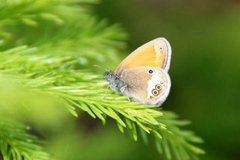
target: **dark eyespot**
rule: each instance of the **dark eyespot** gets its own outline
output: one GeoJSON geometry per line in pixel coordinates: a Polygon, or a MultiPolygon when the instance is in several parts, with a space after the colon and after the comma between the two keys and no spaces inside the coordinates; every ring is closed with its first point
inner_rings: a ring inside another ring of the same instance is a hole
{"type": "Polygon", "coordinates": [[[156,88],[159,92],[162,88],[161,86],[162,85],[158,84],[155,86],[155,90],[156,88]]]}
{"type": "Polygon", "coordinates": [[[151,75],[153,72],[153,70],[151,69],[148,71],[151,75]]]}
{"type": "Polygon", "coordinates": [[[161,50],[162,50],[162,47],[158,48],[161,50]]]}
{"type": "Polygon", "coordinates": [[[152,92],[152,93],[154,96],[158,96],[159,95],[159,91],[157,89],[153,89],[152,92]]]}

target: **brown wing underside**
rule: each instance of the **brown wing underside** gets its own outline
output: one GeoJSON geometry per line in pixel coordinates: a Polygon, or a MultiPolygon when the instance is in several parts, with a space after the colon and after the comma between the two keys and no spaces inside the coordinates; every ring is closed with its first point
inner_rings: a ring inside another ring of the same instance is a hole
{"type": "Polygon", "coordinates": [[[143,100],[147,98],[147,93],[148,81],[149,81],[151,77],[148,73],[147,70],[149,69],[146,67],[140,67],[136,68],[125,70],[121,73],[121,78],[127,85],[127,87],[124,93],[126,95],[130,97],[134,97],[134,98],[143,100]]]}
{"type": "Polygon", "coordinates": [[[157,104],[165,92],[171,88],[168,87],[170,83],[171,83],[169,78],[168,77],[168,73],[164,72],[161,68],[157,67],[158,68],[148,67],[140,67],[136,68],[125,70],[121,73],[121,79],[125,82],[127,86],[123,92],[122,93],[126,95],[143,104],[157,104]],[[154,82],[152,82],[150,80],[152,80],[153,76],[147,72],[150,68],[154,70],[154,74],[157,74],[158,76],[154,78],[154,82]],[[156,95],[149,95],[149,93],[153,94],[153,89],[158,90],[158,94],[156,95]],[[157,86],[155,85],[160,85],[160,89],[155,87],[157,86]],[[150,92],[148,92],[149,85],[151,86],[150,87],[150,92]],[[149,84],[149,80],[150,82],[152,83],[149,84]]]}

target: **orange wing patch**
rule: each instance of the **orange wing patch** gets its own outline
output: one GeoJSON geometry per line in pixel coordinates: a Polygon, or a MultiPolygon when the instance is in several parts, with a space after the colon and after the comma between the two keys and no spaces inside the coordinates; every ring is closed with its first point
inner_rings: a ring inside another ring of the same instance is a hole
{"type": "Polygon", "coordinates": [[[143,67],[149,66],[152,67],[159,67],[164,68],[168,62],[170,46],[166,39],[162,38],[157,38],[143,45],[138,48],[122,61],[117,68],[116,71],[117,72],[120,70],[128,68],[143,67]]]}

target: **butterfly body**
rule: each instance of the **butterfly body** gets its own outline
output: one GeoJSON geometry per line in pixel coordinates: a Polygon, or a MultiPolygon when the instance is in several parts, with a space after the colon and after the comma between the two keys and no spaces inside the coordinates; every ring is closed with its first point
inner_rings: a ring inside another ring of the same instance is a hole
{"type": "Polygon", "coordinates": [[[110,88],[114,91],[118,93],[121,93],[121,89],[123,91],[126,85],[126,83],[121,80],[119,76],[115,74],[111,71],[109,71],[105,73],[105,79],[109,82],[110,86],[110,88]]]}
{"type": "Polygon", "coordinates": [[[121,93],[143,104],[152,105],[160,105],[164,102],[168,95],[170,90],[171,84],[170,78],[168,74],[171,52],[171,48],[168,42],[165,38],[158,38],[151,41],[140,47],[132,53],[124,60],[120,64],[114,72],[110,71],[105,73],[105,78],[109,83],[111,89],[116,92],[121,93]]]}

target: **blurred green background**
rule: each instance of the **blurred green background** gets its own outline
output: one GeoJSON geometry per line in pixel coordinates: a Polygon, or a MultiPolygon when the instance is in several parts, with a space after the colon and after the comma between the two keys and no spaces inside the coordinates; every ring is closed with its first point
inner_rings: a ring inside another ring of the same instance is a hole
{"type": "MultiPolygon", "coordinates": [[[[194,1],[186,0],[182,1],[174,0],[169,1],[165,0],[104,0],[101,4],[96,6],[96,13],[102,18],[106,18],[112,23],[121,23],[129,34],[129,53],[122,53],[125,56],[142,44],[157,37],[166,37],[171,43],[173,52],[170,73],[172,81],[172,87],[170,95],[167,101],[163,106],[164,109],[174,111],[179,114],[182,118],[192,120],[191,128],[206,141],[203,146],[207,153],[201,159],[216,160],[240,160],[240,138],[238,137],[240,133],[240,102],[239,98],[240,80],[240,6],[239,0],[210,0],[194,1]]],[[[160,159],[152,147],[133,142],[131,143],[121,136],[111,137],[112,132],[118,132],[109,128],[109,130],[99,131],[100,136],[92,138],[98,141],[105,141],[106,145],[99,147],[98,152],[93,154],[103,153],[107,146],[111,151],[112,156],[111,159],[160,159]],[[102,132],[107,132],[107,134],[102,134],[102,132]]],[[[110,157],[105,156],[101,159],[109,159],[110,157]]]]}
{"type": "MultiPolygon", "coordinates": [[[[238,90],[240,86],[240,2],[236,0],[203,0],[199,1],[183,0],[108,0],[104,0],[94,6],[95,15],[100,19],[106,19],[111,24],[119,24],[125,29],[129,36],[127,43],[129,48],[119,56],[124,57],[141,45],[157,37],[164,37],[168,39],[173,49],[170,73],[172,84],[171,92],[167,100],[162,106],[163,110],[175,111],[181,118],[192,121],[191,125],[187,127],[205,140],[204,144],[200,145],[207,153],[200,158],[206,160],[240,160],[240,140],[238,136],[240,132],[240,100],[238,90]]],[[[0,113],[4,113],[6,109],[12,111],[6,117],[21,119],[32,127],[31,132],[46,141],[46,149],[55,159],[78,160],[158,160],[164,159],[157,151],[152,141],[146,146],[142,141],[134,142],[127,133],[121,134],[114,123],[109,117],[104,127],[99,120],[92,118],[85,113],[80,113],[79,118],[75,118],[67,112],[62,102],[52,97],[39,94],[35,95],[14,88],[9,81],[1,79],[0,86],[1,90],[0,95],[1,102],[0,113]],[[18,103],[27,96],[29,105],[35,108],[22,107],[18,103]],[[3,107],[5,102],[12,105],[14,112],[8,107],[3,107]],[[2,100],[9,95],[10,99],[2,100]],[[21,95],[20,97],[14,95],[21,95]]],[[[88,51],[86,57],[90,53],[102,53],[98,56],[109,56],[112,61],[119,59],[111,54],[115,55],[114,42],[106,54],[105,48],[101,49],[101,44],[96,44],[96,48],[92,47],[98,40],[93,38],[102,36],[103,46],[110,43],[104,41],[110,38],[118,38],[109,34],[114,32],[104,32],[104,27],[98,26],[96,31],[85,32],[96,23],[91,23],[92,19],[86,25],[78,35],[74,35],[77,29],[72,32],[63,32],[63,36],[70,37],[61,39],[61,34],[55,35],[55,27],[72,31],[71,24],[66,28],[50,23],[45,24],[44,19],[39,28],[35,26],[27,27],[21,30],[22,24],[10,27],[8,31],[14,35],[9,41],[10,47],[21,44],[36,45],[34,40],[39,38],[43,46],[39,43],[40,48],[53,54],[75,53],[71,56],[81,57],[81,49],[88,51]],[[88,36],[97,41],[87,41],[81,45],[76,39],[83,34],[83,38],[88,36]],[[27,42],[21,41],[22,35],[26,36],[27,42]],[[45,42],[50,44],[44,47],[45,42]],[[55,44],[55,39],[60,41],[55,44]],[[36,34],[44,36],[32,36],[36,34]],[[16,34],[19,30],[21,34],[16,34]],[[43,31],[38,29],[42,27],[43,31]]],[[[78,15],[74,10],[68,14],[67,10],[56,10],[63,14],[65,18],[81,26],[85,24],[85,19],[90,18],[83,13],[78,15]]],[[[105,68],[112,66],[115,62],[108,64],[96,64],[105,68]]],[[[53,9],[50,4],[46,11],[53,9]]],[[[78,5],[85,5],[84,0],[80,0],[84,2],[78,5]]],[[[48,0],[40,2],[47,4],[48,0]]],[[[2,14],[7,17],[12,14],[2,14]]],[[[96,67],[99,72],[104,71],[96,67]]],[[[124,51],[124,45],[116,45],[121,46],[124,51]]],[[[25,7],[31,11],[31,7],[25,7]]]]}

